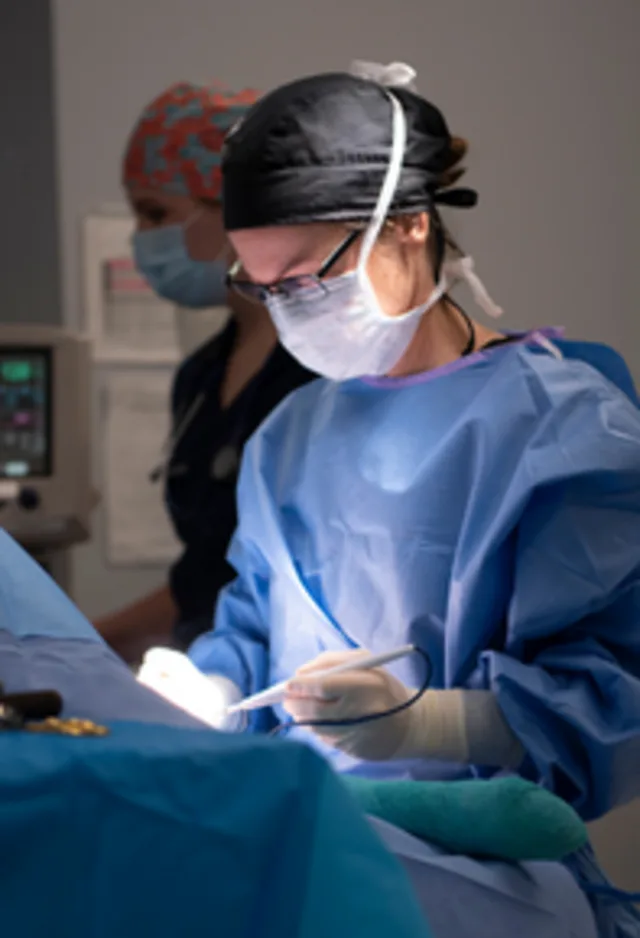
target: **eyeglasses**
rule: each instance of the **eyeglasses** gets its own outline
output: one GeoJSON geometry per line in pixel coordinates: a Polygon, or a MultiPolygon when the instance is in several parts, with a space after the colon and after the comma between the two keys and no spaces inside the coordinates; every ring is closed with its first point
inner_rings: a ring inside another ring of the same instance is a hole
{"type": "Polygon", "coordinates": [[[361,230],[354,230],[333,250],[315,274],[306,274],[285,278],[266,285],[243,279],[237,279],[236,275],[241,268],[241,261],[236,261],[228,272],[226,280],[227,287],[233,289],[241,295],[251,300],[262,303],[272,296],[290,297],[302,290],[307,290],[314,287],[324,292],[322,280],[334,265],[346,252],[361,234],[361,230]]]}

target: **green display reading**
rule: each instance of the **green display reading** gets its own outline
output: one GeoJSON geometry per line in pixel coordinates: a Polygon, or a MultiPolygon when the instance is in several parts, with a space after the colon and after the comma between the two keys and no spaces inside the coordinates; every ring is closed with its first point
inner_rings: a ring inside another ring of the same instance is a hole
{"type": "Polygon", "coordinates": [[[32,364],[27,361],[19,361],[5,361],[0,365],[0,369],[3,379],[8,382],[22,382],[30,380],[32,376],[32,364]]]}

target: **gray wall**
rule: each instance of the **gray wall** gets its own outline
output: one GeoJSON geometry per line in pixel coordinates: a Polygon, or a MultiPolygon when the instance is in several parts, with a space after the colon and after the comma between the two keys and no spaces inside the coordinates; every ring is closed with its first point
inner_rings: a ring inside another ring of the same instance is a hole
{"type": "Polygon", "coordinates": [[[0,147],[0,205],[2,209],[2,224],[0,228],[0,322],[25,322],[56,323],[60,321],[60,272],[55,168],[50,5],[48,0],[3,0],[0,5],[0,125],[2,132],[0,147]]]}

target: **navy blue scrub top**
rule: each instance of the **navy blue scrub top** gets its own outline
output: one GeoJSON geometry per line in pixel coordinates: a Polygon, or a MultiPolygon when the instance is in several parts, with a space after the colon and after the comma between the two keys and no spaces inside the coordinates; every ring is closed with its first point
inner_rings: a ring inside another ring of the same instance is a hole
{"type": "Polygon", "coordinates": [[[236,328],[232,319],[225,330],[186,359],[177,372],[172,391],[173,447],[166,469],[165,484],[166,506],[177,535],[185,549],[170,571],[170,588],[179,612],[179,620],[174,631],[174,640],[177,647],[186,648],[196,636],[210,628],[217,596],[221,588],[234,578],[235,572],[224,558],[237,522],[235,490],[243,445],[276,405],[292,391],[316,377],[305,369],[278,344],[261,370],[226,409],[220,407],[220,393],[226,366],[233,348],[236,328]]]}

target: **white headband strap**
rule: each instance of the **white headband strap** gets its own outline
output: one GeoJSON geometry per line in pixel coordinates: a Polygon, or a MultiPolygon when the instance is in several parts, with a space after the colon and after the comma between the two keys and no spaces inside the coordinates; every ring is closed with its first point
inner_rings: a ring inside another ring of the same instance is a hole
{"type": "Polygon", "coordinates": [[[355,59],[351,64],[349,72],[356,77],[372,81],[384,87],[391,88],[406,88],[415,92],[415,81],[417,74],[415,70],[407,64],[399,62],[395,62],[385,65],[355,59]]]}
{"type": "Polygon", "coordinates": [[[392,141],[390,157],[384,180],[374,209],[363,239],[358,265],[360,269],[364,268],[389,211],[400,177],[406,144],[406,121],[403,108],[398,100],[392,93],[386,92],[392,107],[392,141]]]}

